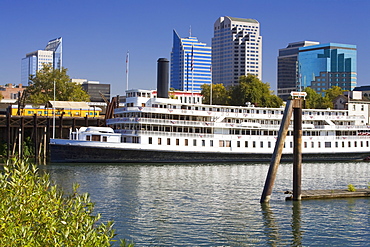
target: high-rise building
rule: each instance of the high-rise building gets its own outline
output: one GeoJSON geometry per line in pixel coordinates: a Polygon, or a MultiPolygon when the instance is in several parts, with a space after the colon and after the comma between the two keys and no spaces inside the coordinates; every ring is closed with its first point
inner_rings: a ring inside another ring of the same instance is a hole
{"type": "Polygon", "coordinates": [[[302,88],[310,87],[316,91],[317,93],[324,94],[324,91],[334,86],[338,86],[345,90],[351,91],[356,87],[357,81],[357,50],[355,45],[332,43],[328,43],[326,44],[322,44],[304,47],[300,47],[298,57],[299,83],[302,88]]]}
{"type": "Polygon", "coordinates": [[[277,77],[277,95],[285,101],[290,97],[291,91],[298,91],[299,89],[298,61],[299,48],[319,44],[319,42],[307,41],[301,41],[299,42],[289,43],[287,47],[279,50],[278,62],[277,77]]]}
{"type": "Polygon", "coordinates": [[[170,87],[177,90],[197,92],[201,92],[201,85],[206,84],[210,84],[212,79],[211,76],[211,48],[204,43],[199,42],[196,37],[181,38],[174,29],[173,34],[173,45],[171,55],[171,72],[170,87]]]}
{"type": "Polygon", "coordinates": [[[72,78],[71,81],[82,86],[82,89],[89,94],[91,103],[92,102],[105,102],[105,100],[110,100],[110,84],[105,84],[101,83],[98,81],[90,81],[86,79],[78,79],[72,78]]]}
{"type": "Polygon", "coordinates": [[[37,71],[43,68],[43,64],[51,64],[54,69],[62,69],[62,39],[61,37],[49,41],[45,49],[43,50],[39,50],[26,54],[26,57],[22,59],[21,72],[21,81],[23,85],[27,85],[29,81],[29,75],[35,75],[37,71]]]}
{"type": "Polygon", "coordinates": [[[222,83],[226,86],[238,84],[240,76],[251,74],[255,75],[262,81],[262,37],[260,34],[260,25],[258,21],[253,19],[244,19],[225,16],[218,18],[214,24],[214,36],[212,39],[212,75],[213,83],[216,84],[222,83]]]}

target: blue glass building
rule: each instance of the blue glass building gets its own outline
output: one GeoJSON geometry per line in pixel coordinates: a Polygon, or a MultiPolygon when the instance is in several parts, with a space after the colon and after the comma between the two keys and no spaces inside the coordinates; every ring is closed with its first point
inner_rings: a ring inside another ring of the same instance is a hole
{"type": "Polygon", "coordinates": [[[206,84],[210,84],[212,80],[211,73],[211,47],[206,46],[206,44],[199,42],[196,37],[181,38],[174,29],[173,34],[173,45],[171,55],[171,74],[170,87],[176,90],[197,92],[201,92],[201,85],[206,84]]]}
{"type": "Polygon", "coordinates": [[[324,91],[334,86],[339,86],[344,90],[348,90],[352,91],[356,86],[357,80],[357,66],[356,62],[357,56],[357,51],[355,45],[332,43],[322,44],[304,47],[300,47],[298,57],[299,82],[302,89],[309,87],[313,88],[317,92],[323,94],[324,91]]]}
{"type": "Polygon", "coordinates": [[[23,85],[27,85],[29,81],[29,75],[35,75],[38,70],[42,69],[43,64],[51,64],[54,69],[62,69],[62,39],[61,37],[49,41],[45,49],[43,50],[39,50],[26,54],[26,57],[22,59],[21,72],[21,81],[23,85]]]}

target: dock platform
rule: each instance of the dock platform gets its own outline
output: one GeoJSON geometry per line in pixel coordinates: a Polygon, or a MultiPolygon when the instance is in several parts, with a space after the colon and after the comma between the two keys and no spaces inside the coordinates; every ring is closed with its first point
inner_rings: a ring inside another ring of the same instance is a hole
{"type": "MultiPolygon", "coordinates": [[[[302,190],[301,195],[301,200],[322,199],[330,199],[345,198],[366,197],[370,197],[370,189],[356,189],[356,191],[352,192],[348,191],[348,189],[343,189],[337,190],[339,189],[335,190],[302,190]]],[[[290,197],[286,197],[286,200],[292,200],[293,198],[291,195],[290,197]]]]}

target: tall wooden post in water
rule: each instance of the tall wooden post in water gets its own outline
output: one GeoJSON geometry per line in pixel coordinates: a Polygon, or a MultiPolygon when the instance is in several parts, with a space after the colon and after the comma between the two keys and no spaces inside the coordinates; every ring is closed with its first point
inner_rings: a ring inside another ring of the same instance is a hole
{"type": "Polygon", "coordinates": [[[293,144],[294,144],[293,151],[293,200],[297,201],[301,201],[301,184],[302,162],[302,101],[301,97],[293,100],[293,116],[294,120],[293,127],[293,133],[294,137],[293,144]]]}
{"type": "Polygon", "coordinates": [[[293,200],[301,200],[301,173],[302,151],[302,101],[304,100],[301,98],[306,96],[306,92],[292,92],[291,95],[293,99],[288,101],[285,109],[282,121],[280,127],[277,140],[275,146],[274,152],[271,160],[269,169],[264,188],[261,198],[260,203],[266,203],[270,201],[271,195],[277,172],[278,167],[280,163],[281,158],[285,140],[290,122],[292,114],[294,108],[294,122],[293,127],[294,137],[293,160],[293,200]]]}
{"type": "Polygon", "coordinates": [[[289,100],[286,105],[284,112],[283,118],[281,123],[278,135],[270,165],[263,192],[261,198],[260,202],[263,203],[269,202],[271,195],[277,172],[280,162],[288,129],[290,121],[292,114],[292,102],[293,101],[289,100]]]}

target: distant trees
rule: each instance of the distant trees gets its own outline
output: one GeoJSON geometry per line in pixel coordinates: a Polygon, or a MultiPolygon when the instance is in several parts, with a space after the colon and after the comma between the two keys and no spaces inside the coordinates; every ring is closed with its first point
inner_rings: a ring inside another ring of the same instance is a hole
{"type": "Polygon", "coordinates": [[[315,91],[314,89],[308,87],[303,90],[307,93],[305,104],[305,108],[310,109],[319,109],[334,108],[333,101],[336,97],[343,94],[344,90],[337,86],[333,86],[333,87],[324,91],[325,95],[323,96],[315,91]]]}
{"type": "Polygon", "coordinates": [[[246,102],[250,102],[250,103],[260,107],[279,107],[283,104],[283,100],[277,96],[272,93],[274,92],[270,90],[270,86],[268,83],[264,83],[260,80],[254,75],[249,75],[245,76],[240,76],[239,84],[230,88],[230,105],[238,106],[242,106],[246,104],[246,102]]]}
{"type": "MultiPolygon", "coordinates": [[[[246,76],[241,76],[238,85],[232,86],[226,89],[222,84],[216,84],[212,85],[212,104],[230,105],[237,106],[244,106],[248,102],[257,106],[264,107],[280,107],[283,103],[282,99],[273,94],[273,93],[270,89],[270,85],[259,80],[256,76],[252,75],[246,76]]],[[[203,102],[206,104],[210,104],[210,85],[204,84],[202,87],[203,102]]]]}
{"type": "MultiPolygon", "coordinates": [[[[228,103],[229,99],[228,91],[226,89],[223,84],[213,84],[212,87],[212,104],[221,105],[225,105],[228,103]]],[[[208,104],[210,104],[211,90],[211,85],[207,84],[203,84],[201,93],[203,96],[203,103],[208,104]]]]}
{"type": "Polygon", "coordinates": [[[67,74],[67,68],[58,69],[54,69],[50,64],[44,64],[43,68],[35,73],[37,75],[31,75],[29,85],[26,90],[27,96],[26,102],[34,104],[45,104],[49,101],[54,100],[54,82],[55,84],[55,101],[89,101],[89,95],[83,90],[81,86],[73,82],[70,82],[70,78],[67,74]]]}

